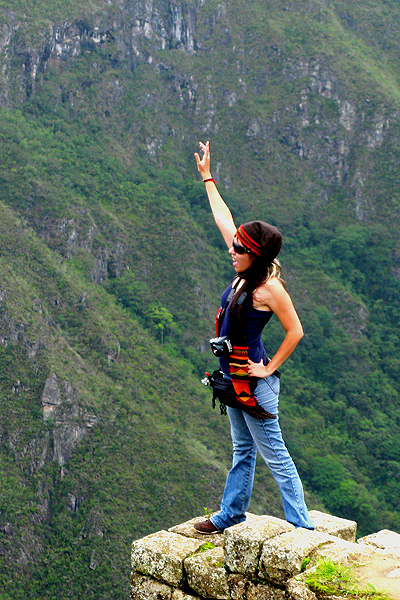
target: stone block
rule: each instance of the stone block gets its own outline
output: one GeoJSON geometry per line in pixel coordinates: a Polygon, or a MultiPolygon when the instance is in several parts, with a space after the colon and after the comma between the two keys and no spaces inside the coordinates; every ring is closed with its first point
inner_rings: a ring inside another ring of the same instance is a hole
{"type": "Polygon", "coordinates": [[[172,600],[172,588],[167,585],[149,577],[133,572],[131,578],[131,600],[172,600]]]}
{"type": "Polygon", "coordinates": [[[302,579],[293,578],[287,582],[286,589],[286,596],[287,600],[317,600],[317,596],[310,590],[302,579]]]}
{"type": "Polygon", "coordinates": [[[375,550],[372,560],[364,562],[356,566],[356,574],[359,586],[363,589],[373,586],[377,590],[384,590],[389,598],[396,600],[400,599],[400,559],[389,555],[382,555],[380,550],[375,550]]]}
{"type": "Polygon", "coordinates": [[[229,586],[232,600],[285,600],[286,598],[284,590],[267,584],[257,584],[249,580],[240,574],[231,574],[229,577],[229,586]]]}
{"type": "Polygon", "coordinates": [[[133,570],[145,575],[148,575],[173,586],[179,587],[184,575],[183,566],[183,560],[196,551],[201,545],[201,541],[189,538],[170,532],[162,530],[136,541],[132,543],[132,549],[131,558],[133,570]]]}
{"type": "MultiPolygon", "coordinates": [[[[309,512],[318,530],[296,529],[286,521],[273,517],[248,514],[245,522],[226,529],[224,533],[211,536],[201,535],[193,529],[194,522],[205,517],[196,518],[172,528],[168,531],[161,531],[134,542],[132,548],[131,600],[316,600],[316,595],[305,585],[306,573],[302,572],[305,566],[307,574],[315,569],[318,558],[330,558],[336,562],[352,564],[362,587],[372,586],[386,591],[389,597],[400,600],[400,534],[385,529],[354,542],[356,523],[316,511],[309,512]],[[220,545],[209,550],[206,546],[216,543],[220,545]],[[305,559],[311,559],[308,565],[305,559]]],[[[347,600],[341,596],[335,596],[335,600],[347,600]]]]}
{"type": "Polygon", "coordinates": [[[261,555],[260,564],[259,577],[267,579],[272,582],[283,586],[289,578],[290,579],[301,572],[304,559],[310,557],[319,547],[324,545],[329,542],[329,536],[320,532],[299,528],[273,538],[264,542],[261,555]]]}
{"type": "Polygon", "coordinates": [[[265,540],[269,539],[288,531],[294,530],[294,526],[283,520],[270,516],[260,516],[231,527],[225,531],[225,565],[230,572],[235,573],[240,573],[244,574],[248,577],[254,577],[257,571],[263,544],[265,540]]]}
{"type": "Polygon", "coordinates": [[[179,524],[168,529],[168,531],[187,537],[196,539],[209,542],[216,546],[224,546],[224,533],[219,534],[205,535],[195,530],[193,526],[195,522],[203,521],[207,518],[203,515],[204,516],[197,517],[181,524],[179,524]]]}
{"type": "Polygon", "coordinates": [[[334,562],[351,563],[355,561],[359,561],[370,560],[373,553],[367,546],[363,547],[362,545],[344,540],[333,536],[327,535],[327,539],[325,544],[317,548],[312,557],[316,559],[323,558],[331,558],[334,562]]]}
{"type": "Polygon", "coordinates": [[[315,510],[308,512],[314,524],[316,530],[332,535],[351,542],[356,542],[357,523],[354,521],[344,519],[325,513],[315,510]]]}
{"type": "Polygon", "coordinates": [[[172,600],[199,600],[199,597],[188,594],[179,589],[175,589],[172,594],[171,599],[172,600]]]}
{"type": "Polygon", "coordinates": [[[400,534],[385,529],[359,539],[357,544],[370,547],[379,551],[378,553],[392,556],[400,559],[400,534]]]}
{"type": "Polygon", "coordinates": [[[228,581],[228,574],[224,566],[224,552],[222,547],[218,547],[204,552],[199,552],[191,556],[184,561],[184,565],[189,586],[196,593],[205,598],[214,598],[220,600],[228,600],[230,596],[228,581]]]}

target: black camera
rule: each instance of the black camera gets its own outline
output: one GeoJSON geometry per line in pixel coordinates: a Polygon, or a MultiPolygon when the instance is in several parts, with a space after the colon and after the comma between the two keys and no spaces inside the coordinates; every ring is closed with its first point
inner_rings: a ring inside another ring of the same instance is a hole
{"type": "Polygon", "coordinates": [[[223,336],[219,337],[210,339],[210,343],[213,354],[218,357],[223,356],[229,356],[232,352],[232,345],[230,341],[227,336],[223,336]]]}

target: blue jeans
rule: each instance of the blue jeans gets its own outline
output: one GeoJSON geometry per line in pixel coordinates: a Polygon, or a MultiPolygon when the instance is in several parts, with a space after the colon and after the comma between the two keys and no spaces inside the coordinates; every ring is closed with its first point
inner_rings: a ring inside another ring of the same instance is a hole
{"type": "MultiPolygon", "coordinates": [[[[221,530],[246,520],[246,512],[249,504],[253,486],[257,449],[269,468],[280,490],[286,520],[296,526],[310,529],[314,529],[305,502],[302,484],[296,468],[283,440],[278,419],[257,419],[247,414],[240,409],[227,407],[231,425],[231,434],[233,442],[233,460],[232,467],[228,474],[221,505],[221,511],[212,517],[213,524],[221,530]]],[[[279,380],[274,374],[267,378],[258,380],[255,395],[260,405],[267,411],[278,416],[279,380]]]]}

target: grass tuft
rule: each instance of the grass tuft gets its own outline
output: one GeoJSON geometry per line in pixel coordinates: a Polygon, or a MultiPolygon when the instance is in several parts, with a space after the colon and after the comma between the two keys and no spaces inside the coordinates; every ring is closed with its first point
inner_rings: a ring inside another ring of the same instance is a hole
{"type": "Polygon", "coordinates": [[[307,576],[306,581],[307,586],[318,595],[334,595],[338,594],[350,598],[355,598],[358,600],[389,600],[389,596],[385,593],[377,590],[370,583],[366,588],[362,589],[358,587],[354,567],[350,566],[346,566],[329,558],[322,558],[317,564],[316,568],[307,576]]]}

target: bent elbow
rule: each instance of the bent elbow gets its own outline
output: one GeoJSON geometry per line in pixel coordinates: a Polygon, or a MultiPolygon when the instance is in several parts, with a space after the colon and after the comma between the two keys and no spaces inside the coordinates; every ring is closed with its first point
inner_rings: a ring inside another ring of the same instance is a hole
{"type": "Polygon", "coordinates": [[[291,332],[288,334],[291,339],[292,343],[292,348],[294,349],[300,341],[301,339],[304,335],[302,328],[298,329],[296,329],[291,332]]]}
{"type": "Polygon", "coordinates": [[[304,331],[302,327],[303,326],[300,326],[296,333],[296,339],[297,337],[296,345],[304,336],[304,331]]]}

